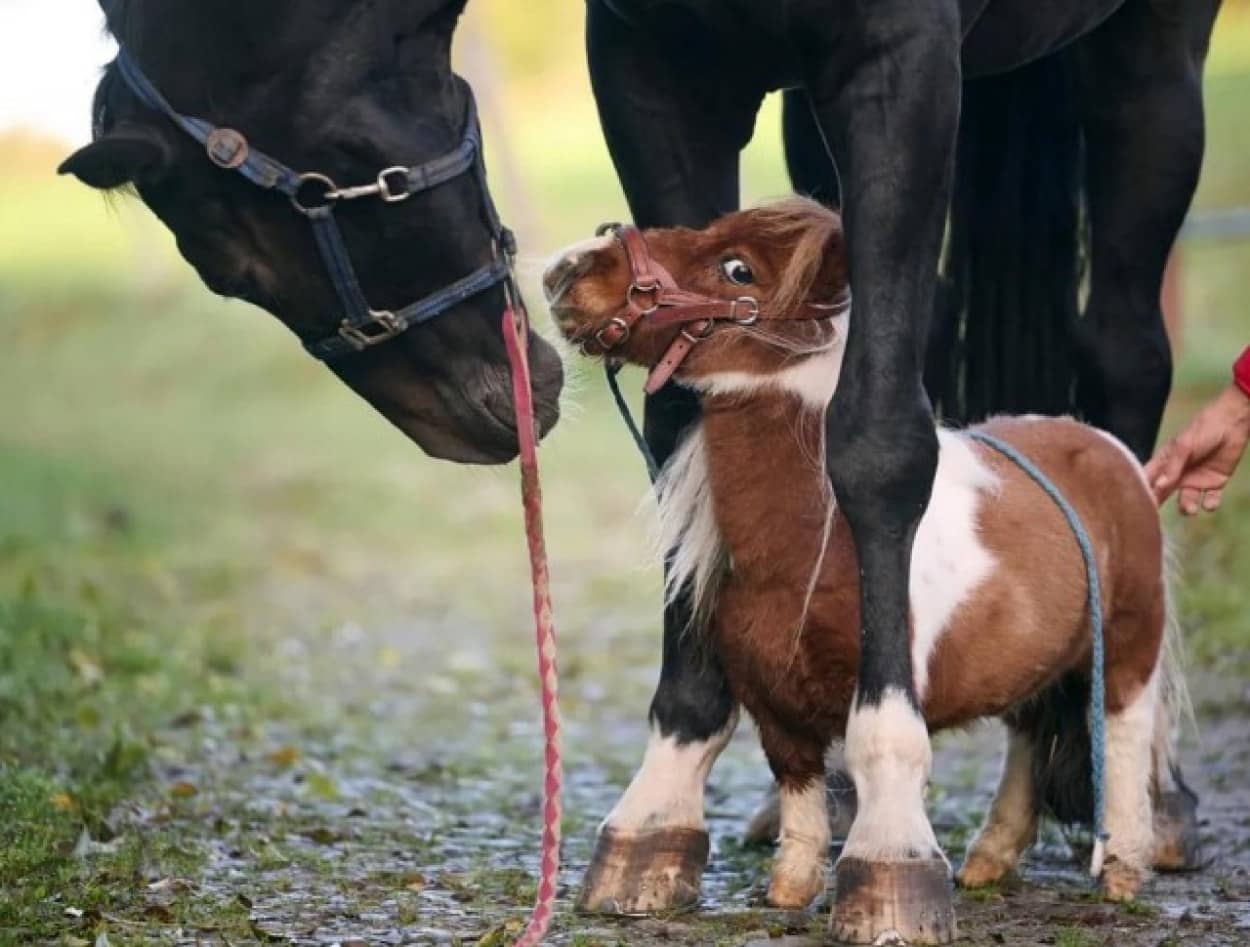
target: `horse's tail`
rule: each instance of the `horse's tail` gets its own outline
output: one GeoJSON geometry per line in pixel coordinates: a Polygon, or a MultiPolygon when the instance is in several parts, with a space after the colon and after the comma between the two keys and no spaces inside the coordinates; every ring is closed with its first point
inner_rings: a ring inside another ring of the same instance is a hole
{"type": "Polygon", "coordinates": [[[995,413],[1074,414],[1076,325],[1084,243],[1082,149],[1074,76],[1060,53],[1003,75],[965,82],[947,241],[942,266],[942,278],[930,334],[926,384],[940,414],[954,423],[977,421],[995,413]]]}
{"type": "MultiPolygon", "coordinates": [[[[1086,675],[1074,672],[1064,676],[1025,710],[1020,721],[1034,740],[1034,790],[1043,810],[1063,825],[1090,825],[1093,821],[1093,791],[1090,761],[1091,747],[1087,713],[1089,706],[1089,682],[1086,675]]],[[[1170,550],[1165,543],[1163,567],[1165,606],[1164,636],[1158,663],[1158,700],[1156,706],[1152,793],[1173,792],[1196,799],[1181,777],[1175,758],[1175,740],[1182,723],[1193,720],[1193,710],[1185,680],[1181,629],[1174,602],[1173,576],[1174,568],[1170,550]]]]}

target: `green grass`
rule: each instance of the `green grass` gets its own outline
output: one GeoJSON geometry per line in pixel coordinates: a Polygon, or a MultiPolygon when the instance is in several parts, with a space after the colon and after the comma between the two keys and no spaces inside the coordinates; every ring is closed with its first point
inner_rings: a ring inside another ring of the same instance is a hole
{"type": "MultiPolygon", "coordinates": [[[[192,280],[159,227],[128,201],[113,205],[48,173],[55,154],[0,175],[0,404],[0,713],[0,944],[27,944],[68,934],[85,939],[109,916],[143,914],[148,882],[194,873],[202,853],[156,819],[140,833],[127,831],[125,802],[159,812],[185,809],[167,765],[178,722],[208,711],[228,714],[233,730],[297,723],[308,732],[334,732],[333,712],[271,686],[283,659],[277,643],[294,633],[316,644],[345,623],[391,622],[396,615],[452,615],[490,627],[488,660],[527,698],[530,687],[525,566],[514,472],[469,470],[429,462],[295,346],[285,331],[263,313],[212,298],[192,280]],[[73,854],[84,837],[95,847],[88,858],[73,854]]],[[[612,673],[627,663],[653,663],[658,584],[634,510],[646,479],[594,376],[576,379],[564,422],[544,450],[555,594],[566,637],[566,680],[608,679],[622,702],[645,707],[647,684],[612,673]]],[[[594,123],[587,94],[560,116],[519,102],[535,120],[517,124],[510,146],[529,183],[528,195],[503,187],[508,204],[522,217],[522,246],[536,251],[587,233],[598,220],[624,216],[623,202],[594,123]]],[[[1250,565],[1250,478],[1244,470],[1219,517],[1174,526],[1184,565],[1183,605],[1193,655],[1206,667],[1245,667],[1250,565]]],[[[1194,248],[1185,258],[1186,332],[1171,427],[1226,378],[1230,356],[1245,339],[1250,245],[1194,248]]],[[[1250,203],[1244,156],[1250,152],[1250,73],[1221,71],[1209,82],[1210,145],[1199,205],[1250,203]]],[[[746,163],[746,190],[751,197],[782,192],[774,101],[746,163]]],[[[208,899],[187,910],[247,939],[246,910],[208,899]]],[[[513,901],[528,897],[528,878],[481,874],[473,884],[513,901]]],[[[260,847],[277,867],[299,857],[280,840],[260,847]]],[[[463,747],[464,767],[491,765],[497,750],[463,747]]],[[[1084,930],[1063,929],[1055,942],[1072,947],[1095,943],[1084,930]]],[[[572,691],[567,709],[572,717],[594,709],[572,691]]],[[[1240,62],[1221,45],[1219,63],[1240,62]]]]}

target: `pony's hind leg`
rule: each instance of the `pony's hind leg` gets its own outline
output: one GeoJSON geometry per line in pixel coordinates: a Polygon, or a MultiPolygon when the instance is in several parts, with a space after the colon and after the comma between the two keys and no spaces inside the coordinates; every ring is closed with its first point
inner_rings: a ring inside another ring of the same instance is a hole
{"type": "Polygon", "coordinates": [[[785,909],[803,909],[826,890],[830,835],[824,764],[824,748],[816,739],[798,737],[773,720],[765,708],[748,704],[759,728],[761,742],[779,786],[780,821],[779,844],[773,864],[767,898],[769,905],[785,909]]]}
{"type": "Polygon", "coordinates": [[[1153,859],[1154,835],[1150,787],[1153,773],[1152,758],[1160,682],[1158,670],[1120,710],[1107,714],[1106,722],[1105,772],[1107,844],[1100,878],[1104,894],[1110,900],[1132,900],[1147,876],[1153,859]]]}
{"type": "Polygon", "coordinates": [[[961,886],[969,889],[995,883],[1014,868],[1020,856],[1036,837],[1038,821],[1038,809],[1034,781],[1034,744],[1031,735],[1023,729],[1009,725],[1007,745],[999,784],[989,812],[976,837],[971,844],[957,878],[961,886]]]}
{"type": "Polygon", "coordinates": [[[1170,693],[1166,681],[1157,700],[1151,790],[1154,829],[1153,868],[1167,872],[1193,871],[1202,867],[1203,862],[1197,812],[1198,797],[1186,784],[1174,759],[1174,723],[1171,702],[1177,696],[1170,693]]]}

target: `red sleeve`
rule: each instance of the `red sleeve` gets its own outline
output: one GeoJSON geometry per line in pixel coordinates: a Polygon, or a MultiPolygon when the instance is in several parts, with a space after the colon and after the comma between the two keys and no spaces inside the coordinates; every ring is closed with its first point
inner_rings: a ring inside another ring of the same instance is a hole
{"type": "Polygon", "coordinates": [[[1235,363],[1233,371],[1234,381],[1237,386],[1250,398],[1250,347],[1247,347],[1235,363]]]}

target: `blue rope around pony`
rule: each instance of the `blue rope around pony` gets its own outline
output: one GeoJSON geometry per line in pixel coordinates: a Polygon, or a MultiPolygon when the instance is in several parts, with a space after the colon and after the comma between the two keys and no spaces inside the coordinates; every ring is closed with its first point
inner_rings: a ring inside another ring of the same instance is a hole
{"type": "Polygon", "coordinates": [[[995,450],[1013,462],[1050,497],[1063,514],[1077,541],[1084,563],[1087,580],[1087,600],[1090,617],[1092,646],[1089,721],[1091,740],[1091,778],[1094,802],[1093,824],[1094,844],[1090,872],[1095,877],[1101,874],[1108,834],[1105,825],[1105,670],[1103,621],[1099,574],[1091,542],[1078,514],[1052,481],[1028,458],[1011,445],[982,431],[968,431],[969,437],[995,450]]]}

